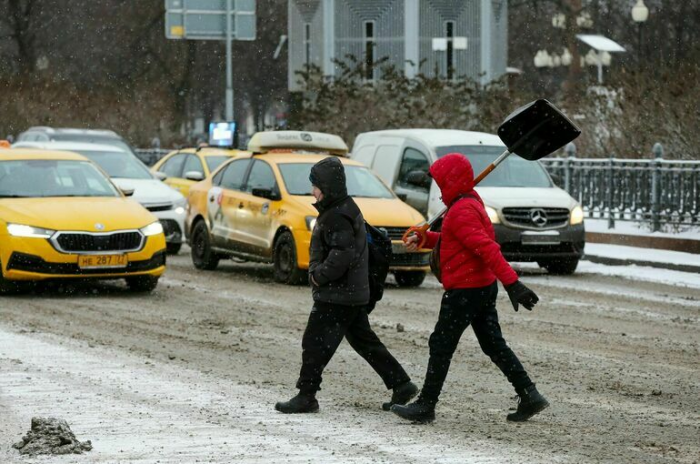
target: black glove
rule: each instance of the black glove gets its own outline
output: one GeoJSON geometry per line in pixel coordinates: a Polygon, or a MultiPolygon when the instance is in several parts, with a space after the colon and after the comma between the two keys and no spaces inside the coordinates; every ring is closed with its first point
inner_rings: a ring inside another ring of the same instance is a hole
{"type": "Polygon", "coordinates": [[[518,280],[515,282],[505,287],[511,302],[515,311],[518,312],[518,305],[521,304],[529,310],[532,310],[535,305],[539,300],[538,296],[531,290],[518,280]]]}

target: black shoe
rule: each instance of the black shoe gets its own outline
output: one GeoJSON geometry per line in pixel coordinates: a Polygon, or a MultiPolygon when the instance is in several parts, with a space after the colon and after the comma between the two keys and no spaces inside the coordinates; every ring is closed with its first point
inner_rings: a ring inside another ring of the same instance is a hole
{"type": "Polygon", "coordinates": [[[415,402],[407,405],[393,405],[390,410],[395,414],[402,418],[419,423],[429,423],[435,421],[435,409],[434,405],[423,403],[419,400],[415,402]]]}
{"type": "Polygon", "coordinates": [[[507,415],[507,421],[521,422],[526,421],[535,415],[547,408],[549,405],[548,401],[538,392],[534,384],[532,386],[528,387],[521,392],[519,392],[519,403],[516,412],[507,415]]]}
{"type": "Polygon", "coordinates": [[[413,382],[407,381],[393,389],[391,400],[388,402],[383,403],[382,408],[385,411],[389,411],[393,405],[397,404],[400,405],[404,405],[408,402],[415,397],[419,390],[417,386],[413,382]]]}
{"type": "Polygon", "coordinates": [[[307,413],[313,413],[318,412],[319,408],[318,402],[313,394],[304,394],[300,393],[286,402],[279,402],[274,405],[276,410],[286,414],[307,413]]]}

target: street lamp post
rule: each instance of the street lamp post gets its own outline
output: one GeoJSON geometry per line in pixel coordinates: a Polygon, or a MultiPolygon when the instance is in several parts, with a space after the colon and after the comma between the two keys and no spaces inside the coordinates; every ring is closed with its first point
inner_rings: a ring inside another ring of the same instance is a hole
{"type": "Polygon", "coordinates": [[[637,2],[633,8],[631,12],[633,21],[638,24],[638,51],[637,55],[638,59],[638,63],[641,63],[642,43],[642,26],[644,22],[648,19],[649,14],[649,10],[645,5],[643,0],[637,0],[637,2]]]}

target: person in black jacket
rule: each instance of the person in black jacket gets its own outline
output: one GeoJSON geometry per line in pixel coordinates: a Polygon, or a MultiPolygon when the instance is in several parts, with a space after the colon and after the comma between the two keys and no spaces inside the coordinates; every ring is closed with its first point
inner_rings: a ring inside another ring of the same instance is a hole
{"type": "Polygon", "coordinates": [[[355,351],[363,357],[381,377],[387,388],[393,390],[392,399],[382,407],[388,411],[393,404],[405,404],[417,394],[418,389],[398,362],[390,353],[370,327],[366,310],[370,300],[367,241],[364,219],[357,205],[347,192],[345,172],[342,164],[337,157],[328,157],[315,164],[311,170],[310,179],[317,202],[314,206],[320,212],[312,234],[310,249],[309,281],[311,286],[314,303],[302,341],[302,365],[297,387],[300,393],[287,402],[277,402],[275,409],[284,413],[305,413],[318,411],[319,407],[315,396],[320,387],[323,372],[344,337],[355,351]]]}

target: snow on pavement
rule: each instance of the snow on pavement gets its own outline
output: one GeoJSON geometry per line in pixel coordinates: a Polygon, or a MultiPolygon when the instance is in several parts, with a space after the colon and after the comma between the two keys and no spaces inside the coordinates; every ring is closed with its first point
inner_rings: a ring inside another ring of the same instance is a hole
{"type": "Polygon", "coordinates": [[[666,250],[615,245],[592,243],[586,243],[585,250],[586,255],[606,257],[615,259],[641,261],[656,263],[662,263],[691,266],[700,266],[700,255],[682,252],[666,250]]]}
{"type": "MultiPolygon", "coordinates": [[[[411,426],[386,413],[362,411],[321,403],[321,414],[297,416],[282,415],[272,409],[274,401],[290,393],[255,386],[237,385],[198,371],[149,361],[103,347],[95,347],[53,335],[18,333],[0,326],[0,380],[6,423],[23,425],[10,442],[6,436],[0,456],[22,463],[16,451],[9,449],[9,443],[19,440],[28,428],[32,415],[53,416],[66,419],[79,440],[92,440],[94,450],[81,456],[71,456],[71,462],[192,462],[196,461],[249,463],[258,462],[293,462],[354,463],[386,462],[487,463],[566,462],[566,458],[554,456],[533,460],[511,445],[472,439],[468,442],[438,435],[431,427],[411,426]]],[[[66,462],[64,456],[38,458],[41,463],[66,462]]]]}

